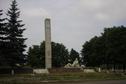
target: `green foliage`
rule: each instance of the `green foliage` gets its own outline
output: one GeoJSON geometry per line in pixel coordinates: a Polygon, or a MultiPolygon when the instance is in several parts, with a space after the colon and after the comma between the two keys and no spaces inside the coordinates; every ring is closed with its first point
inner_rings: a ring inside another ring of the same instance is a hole
{"type": "Polygon", "coordinates": [[[73,49],[72,48],[70,52],[69,59],[70,63],[73,63],[77,57],[78,60],[80,60],[79,53],[73,49]]]}
{"type": "Polygon", "coordinates": [[[2,10],[0,10],[0,66],[2,66],[6,64],[5,61],[5,56],[6,52],[5,54],[4,51],[6,43],[8,43],[7,40],[8,40],[7,35],[7,30],[5,20],[5,18],[2,18],[3,12],[2,14],[2,10]]]}
{"type": "Polygon", "coordinates": [[[62,67],[66,64],[68,63],[68,55],[69,55],[68,51],[64,45],[59,43],[52,42],[52,66],[55,67],[62,67]]]}
{"type": "Polygon", "coordinates": [[[25,56],[27,56],[23,53],[25,50],[26,45],[24,43],[26,39],[25,37],[24,39],[22,34],[25,29],[21,27],[25,26],[23,25],[25,24],[21,24],[22,20],[18,20],[19,16],[20,16],[20,12],[18,8],[17,9],[17,4],[16,0],[13,0],[11,6],[8,11],[7,14],[8,18],[7,19],[7,27],[6,25],[7,32],[8,44],[6,43],[4,51],[4,53],[6,53],[5,57],[8,65],[13,67],[17,65],[15,64],[19,64],[22,65],[25,61],[25,56]]]}
{"type": "MultiPolygon", "coordinates": [[[[44,68],[45,66],[45,41],[43,41],[40,46],[34,45],[33,46],[29,48],[28,55],[28,64],[33,67],[36,68],[44,68]]],[[[52,42],[51,44],[52,46],[52,66],[55,67],[61,67],[68,63],[68,54],[69,56],[68,51],[64,45],[59,43],[52,42]]]]}
{"type": "Polygon", "coordinates": [[[34,46],[29,48],[28,56],[29,54],[28,59],[28,63],[32,66],[30,67],[34,67],[37,68],[35,67],[39,68],[42,67],[42,63],[41,59],[40,48],[38,45],[34,45],[34,46]],[[29,57],[30,56],[32,57],[29,57]]]}
{"type": "Polygon", "coordinates": [[[112,64],[115,69],[115,65],[120,65],[120,64],[125,66],[126,60],[125,62],[126,58],[126,51],[125,53],[126,49],[126,27],[122,26],[118,26],[120,27],[105,28],[104,32],[100,35],[102,36],[96,37],[98,36],[93,37],[90,41],[88,41],[83,45],[83,49],[82,49],[81,53],[83,57],[84,62],[86,65],[87,66],[95,66],[99,67],[97,66],[107,65],[107,66],[112,64]]]}

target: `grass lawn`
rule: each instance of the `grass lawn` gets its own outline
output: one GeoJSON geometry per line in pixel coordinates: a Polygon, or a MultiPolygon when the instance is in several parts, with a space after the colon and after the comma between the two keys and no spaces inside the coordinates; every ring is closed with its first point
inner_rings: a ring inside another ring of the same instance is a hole
{"type": "Polygon", "coordinates": [[[80,72],[76,73],[63,73],[47,74],[40,74],[42,75],[34,74],[20,74],[12,76],[10,75],[0,75],[0,84],[39,84],[43,82],[50,81],[50,82],[63,81],[84,81],[93,80],[91,81],[96,80],[121,80],[125,79],[124,80],[126,79],[126,75],[122,74],[112,73],[81,73],[83,72],[79,73],[80,72]]]}

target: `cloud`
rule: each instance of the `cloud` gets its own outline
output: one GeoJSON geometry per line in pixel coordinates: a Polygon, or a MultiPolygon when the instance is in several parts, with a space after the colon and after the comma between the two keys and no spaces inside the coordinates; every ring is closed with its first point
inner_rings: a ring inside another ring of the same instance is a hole
{"type": "Polygon", "coordinates": [[[80,0],[80,6],[86,7],[85,8],[85,9],[92,10],[99,9],[104,6],[103,0],[80,0]]]}
{"type": "Polygon", "coordinates": [[[125,15],[126,11],[125,9],[126,7],[126,1],[124,0],[108,0],[110,1],[102,0],[80,0],[80,4],[82,7],[83,9],[84,7],[85,12],[91,13],[91,16],[95,18],[93,19],[99,20],[104,22],[105,21],[109,23],[109,22],[118,21],[126,19],[126,13],[125,15]]]}
{"type": "Polygon", "coordinates": [[[33,18],[34,17],[35,18],[44,16],[42,17],[50,17],[49,13],[47,12],[48,11],[42,8],[32,8],[30,9],[26,9],[22,11],[22,14],[25,16],[33,18]]]}

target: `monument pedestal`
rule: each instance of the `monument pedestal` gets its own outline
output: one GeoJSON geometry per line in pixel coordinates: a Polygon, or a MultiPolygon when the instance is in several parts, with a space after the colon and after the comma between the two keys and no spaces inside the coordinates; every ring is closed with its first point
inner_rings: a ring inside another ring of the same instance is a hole
{"type": "Polygon", "coordinates": [[[35,74],[49,74],[49,73],[48,69],[34,69],[33,72],[35,74]]]}
{"type": "Polygon", "coordinates": [[[80,68],[50,68],[52,69],[48,69],[49,73],[62,73],[60,74],[65,73],[71,73],[82,72],[84,71],[80,68]]]}

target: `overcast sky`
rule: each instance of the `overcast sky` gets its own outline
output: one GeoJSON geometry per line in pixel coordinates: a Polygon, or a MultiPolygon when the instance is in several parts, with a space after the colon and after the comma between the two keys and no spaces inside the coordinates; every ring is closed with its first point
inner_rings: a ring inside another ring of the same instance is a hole
{"type": "MultiPolygon", "coordinates": [[[[51,18],[52,36],[52,41],[62,43],[70,50],[72,48],[73,48],[78,51],[80,51],[84,42],[89,40],[96,35],[99,36],[101,32],[103,32],[104,27],[108,27],[117,26],[123,25],[126,26],[126,0],[17,0],[18,4],[18,8],[19,7],[21,12],[21,16],[20,19],[22,19],[25,26],[26,30],[23,35],[29,39],[25,43],[29,46],[34,45],[38,45],[45,39],[44,32],[44,19],[47,17],[51,18]]],[[[12,0],[0,0],[0,9],[3,9],[5,14],[10,5],[10,4],[12,0]]]]}

